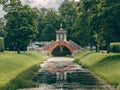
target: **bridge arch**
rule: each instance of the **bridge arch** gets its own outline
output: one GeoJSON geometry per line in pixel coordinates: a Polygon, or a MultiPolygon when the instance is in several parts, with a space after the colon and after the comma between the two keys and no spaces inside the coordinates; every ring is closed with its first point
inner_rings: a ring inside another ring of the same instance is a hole
{"type": "Polygon", "coordinates": [[[63,46],[69,49],[72,55],[75,50],[76,49],[71,46],[66,42],[56,42],[49,48],[48,49],[49,53],[52,53],[55,48],[59,46],[63,46]]]}

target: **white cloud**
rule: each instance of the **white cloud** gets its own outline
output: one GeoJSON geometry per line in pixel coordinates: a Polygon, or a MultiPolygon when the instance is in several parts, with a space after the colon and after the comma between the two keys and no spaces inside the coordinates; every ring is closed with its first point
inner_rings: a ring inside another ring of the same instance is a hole
{"type": "Polygon", "coordinates": [[[4,10],[3,12],[3,7],[4,6],[0,5],[0,18],[4,16],[5,14],[4,10]]]}
{"type": "MultiPolygon", "coordinates": [[[[21,0],[22,2],[22,4],[27,4],[31,6],[32,7],[38,7],[39,6],[49,8],[58,8],[60,4],[60,2],[58,5],[57,0],[21,0]]],[[[60,1],[62,2],[63,0],[60,1]]]]}
{"type": "Polygon", "coordinates": [[[79,1],[81,0],[74,0],[78,2],[79,1]]]}
{"type": "MultiPolygon", "coordinates": [[[[56,8],[57,9],[64,0],[21,0],[22,2],[22,4],[26,4],[31,6],[32,7],[39,7],[42,6],[40,7],[52,8],[56,8]]],[[[74,0],[77,1],[81,1],[79,0],[74,0]]]]}

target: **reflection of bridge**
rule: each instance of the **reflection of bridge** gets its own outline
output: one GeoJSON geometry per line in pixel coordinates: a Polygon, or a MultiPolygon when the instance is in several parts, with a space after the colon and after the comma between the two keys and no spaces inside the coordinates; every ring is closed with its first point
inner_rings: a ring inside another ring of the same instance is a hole
{"type": "Polygon", "coordinates": [[[56,41],[51,41],[42,47],[41,50],[42,51],[47,54],[51,55],[54,49],[59,46],[60,48],[61,53],[63,51],[63,47],[69,48],[67,49],[72,53],[70,54],[74,55],[79,52],[83,50],[83,48],[79,46],[79,45],[72,41],[71,40],[67,41],[66,37],[67,39],[67,33],[66,35],[67,31],[62,29],[62,25],[61,24],[61,29],[60,30],[56,30],[56,41]]]}

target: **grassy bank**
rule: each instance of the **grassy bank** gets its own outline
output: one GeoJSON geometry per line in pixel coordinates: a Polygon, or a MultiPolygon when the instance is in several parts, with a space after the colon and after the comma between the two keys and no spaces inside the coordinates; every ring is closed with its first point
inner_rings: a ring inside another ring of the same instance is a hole
{"type": "Polygon", "coordinates": [[[20,53],[22,54],[17,54],[14,52],[8,52],[0,53],[0,90],[16,90],[18,88],[25,87],[34,86],[34,82],[33,84],[30,80],[34,72],[37,71],[38,66],[36,65],[38,65],[48,58],[48,57],[44,55],[34,51],[30,51],[32,52],[20,53]]]}
{"type": "Polygon", "coordinates": [[[84,67],[85,65],[89,68],[96,74],[102,78],[109,84],[113,85],[115,87],[120,89],[120,53],[109,53],[111,54],[103,53],[97,53],[93,51],[94,52],[86,51],[81,53],[75,57],[75,62],[80,63],[81,65],[81,62],[84,67]]]}

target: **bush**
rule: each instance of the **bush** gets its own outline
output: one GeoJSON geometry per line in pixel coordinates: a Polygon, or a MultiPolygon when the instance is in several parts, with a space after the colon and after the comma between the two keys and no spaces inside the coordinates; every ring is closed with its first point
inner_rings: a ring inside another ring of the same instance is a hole
{"type": "Polygon", "coordinates": [[[119,53],[120,51],[120,43],[111,43],[110,46],[110,51],[113,52],[119,53]]]}
{"type": "Polygon", "coordinates": [[[1,36],[0,39],[0,52],[4,52],[4,40],[1,36]]]}

